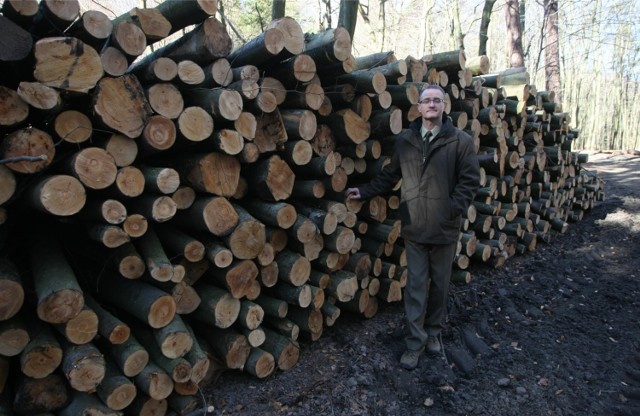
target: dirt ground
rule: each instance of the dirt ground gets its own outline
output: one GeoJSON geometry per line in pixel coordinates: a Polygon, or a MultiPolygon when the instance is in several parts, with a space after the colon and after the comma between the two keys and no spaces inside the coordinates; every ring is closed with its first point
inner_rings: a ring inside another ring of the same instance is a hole
{"type": "Polygon", "coordinates": [[[403,349],[403,311],[400,303],[380,307],[378,314],[370,320],[344,315],[315,342],[302,341],[300,361],[293,369],[259,380],[239,372],[227,372],[203,394],[215,415],[471,415],[640,415],[640,157],[633,154],[599,154],[591,154],[586,168],[597,171],[605,181],[606,201],[600,202],[564,234],[556,234],[549,244],[539,243],[535,251],[510,258],[501,269],[491,269],[475,265],[471,269],[474,279],[470,285],[452,287],[449,305],[449,318],[443,337],[446,354],[435,358],[424,355],[417,370],[407,371],[399,368],[398,359],[403,349]]]}

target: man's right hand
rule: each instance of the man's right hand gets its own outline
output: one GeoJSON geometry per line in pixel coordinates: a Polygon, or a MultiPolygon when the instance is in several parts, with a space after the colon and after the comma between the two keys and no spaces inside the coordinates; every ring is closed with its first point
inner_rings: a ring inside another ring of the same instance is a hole
{"type": "Polygon", "coordinates": [[[348,188],[345,192],[346,196],[348,200],[351,199],[357,200],[361,199],[359,188],[348,188]]]}

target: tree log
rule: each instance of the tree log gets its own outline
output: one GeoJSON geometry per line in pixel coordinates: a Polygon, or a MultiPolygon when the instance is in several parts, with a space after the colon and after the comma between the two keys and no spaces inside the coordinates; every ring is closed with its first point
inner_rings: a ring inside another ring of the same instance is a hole
{"type": "Polygon", "coordinates": [[[103,124],[131,138],[135,138],[141,134],[151,113],[151,109],[144,95],[143,89],[135,76],[129,74],[116,78],[103,77],[97,84],[93,94],[93,109],[103,124]]]}
{"type": "Polygon", "coordinates": [[[137,390],[133,382],[123,375],[113,362],[107,361],[105,377],[97,388],[96,392],[101,401],[109,408],[115,410],[122,410],[131,404],[136,395],[137,390]]]}
{"type": "Polygon", "coordinates": [[[246,64],[250,64],[258,66],[262,66],[280,54],[284,47],[284,36],[281,30],[274,28],[267,28],[250,41],[244,44],[230,53],[227,58],[235,66],[241,66],[246,64]]]}
{"type": "Polygon", "coordinates": [[[275,358],[277,366],[280,370],[285,371],[292,368],[299,361],[299,345],[294,341],[277,333],[277,332],[264,328],[266,337],[265,342],[260,348],[268,352],[275,358]]]}
{"type": "Polygon", "coordinates": [[[94,284],[96,291],[100,298],[121,308],[142,321],[154,328],[160,328],[166,326],[173,318],[175,314],[176,308],[175,302],[171,296],[165,292],[156,288],[150,284],[139,280],[133,280],[125,279],[119,276],[111,275],[103,275],[94,284]]]}
{"type": "Polygon", "coordinates": [[[61,366],[62,371],[70,385],[75,391],[93,393],[96,388],[102,381],[105,375],[105,361],[103,356],[97,348],[91,342],[83,345],[67,345],[64,349],[63,360],[61,366]]]}
{"type": "Polygon", "coordinates": [[[85,344],[92,341],[98,332],[99,317],[86,303],[86,298],[85,300],[85,304],[82,310],[74,317],[64,323],[54,325],[55,328],[64,336],[67,341],[77,345],[85,344]]]}
{"type": "Polygon", "coordinates": [[[45,377],[37,379],[28,377],[20,377],[15,386],[16,389],[13,401],[13,411],[23,414],[38,414],[42,412],[52,412],[62,409],[68,401],[70,393],[64,380],[59,374],[52,374],[45,377]]]}
{"type": "Polygon", "coordinates": [[[96,50],[76,38],[66,37],[52,37],[41,39],[35,43],[33,50],[36,61],[33,74],[36,80],[44,85],[69,91],[85,93],[94,88],[103,75],[102,63],[96,50]]]}
{"type": "Polygon", "coordinates": [[[153,362],[149,362],[139,374],[135,376],[135,384],[138,389],[152,398],[156,400],[164,400],[173,392],[174,384],[169,375],[153,362]]]}
{"type": "Polygon", "coordinates": [[[258,269],[254,262],[249,260],[234,260],[229,267],[224,269],[212,268],[206,273],[230,291],[229,292],[234,298],[239,299],[245,295],[252,281],[255,280],[258,274],[258,269]]]}
{"type": "Polygon", "coordinates": [[[250,353],[251,348],[245,336],[229,329],[223,331],[217,328],[209,328],[200,332],[206,339],[218,355],[225,363],[228,369],[241,369],[244,365],[250,353]]]}
{"type": "Polygon", "coordinates": [[[236,321],[240,311],[240,301],[232,296],[229,292],[225,290],[206,283],[198,282],[195,287],[202,300],[196,311],[193,312],[193,316],[200,321],[221,328],[228,328],[236,321]]]}
{"type": "Polygon", "coordinates": [[[103,347],[103,351],[107,352],[112,357],[114,362],[122,373],[127,377],[134,377],[142,372],[149,362],[149,355],[147,351],[139,342],[134,335],[130,335],[122,344],[113,344],[103,347]]]}

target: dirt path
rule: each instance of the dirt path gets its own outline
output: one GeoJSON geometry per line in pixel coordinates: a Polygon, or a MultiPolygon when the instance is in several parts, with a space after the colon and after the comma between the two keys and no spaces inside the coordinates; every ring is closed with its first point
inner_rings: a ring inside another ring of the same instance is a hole
{"type": "Polygon", "coordinates": [[[572,224],[568,232],[553,239],[550,244],[538,244],[536,251],[509,259],[503,268],[495,270],[474,266],[472,284],[452,289],[448,325],[443,337],[447,356],[432,358],[424,355],[417,370],[409,372],[399,368],[397,360],[403,348],[403,321],[401,304],[386,306],[371,320],[343,317],[315,343],[303,342],[299,365],[286,372],[278,372],[263,382],[234,371],[223,375],[218,385],[205,392],[208,404],[215,407],[214,414],[259,415],[501,415],[640,415],[640,158],[632,155],[590,155],[589,169],[596,170],[605,181],[606,200],[597,204],[579,223],[572,224]]]}

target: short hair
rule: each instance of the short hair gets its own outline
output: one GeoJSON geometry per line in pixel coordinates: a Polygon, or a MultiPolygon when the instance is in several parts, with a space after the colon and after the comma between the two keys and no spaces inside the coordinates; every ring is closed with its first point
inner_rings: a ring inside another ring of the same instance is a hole
{"type": "Polygon", "coordinates": [[[439,85],[437,84],[425,84],[421,89],[419,95],[419,97],[422,97],[423,92],[427,90],[437,90],[441,92],[443,96],[443,98],[446,94],[445,90],[439,85]]]}

